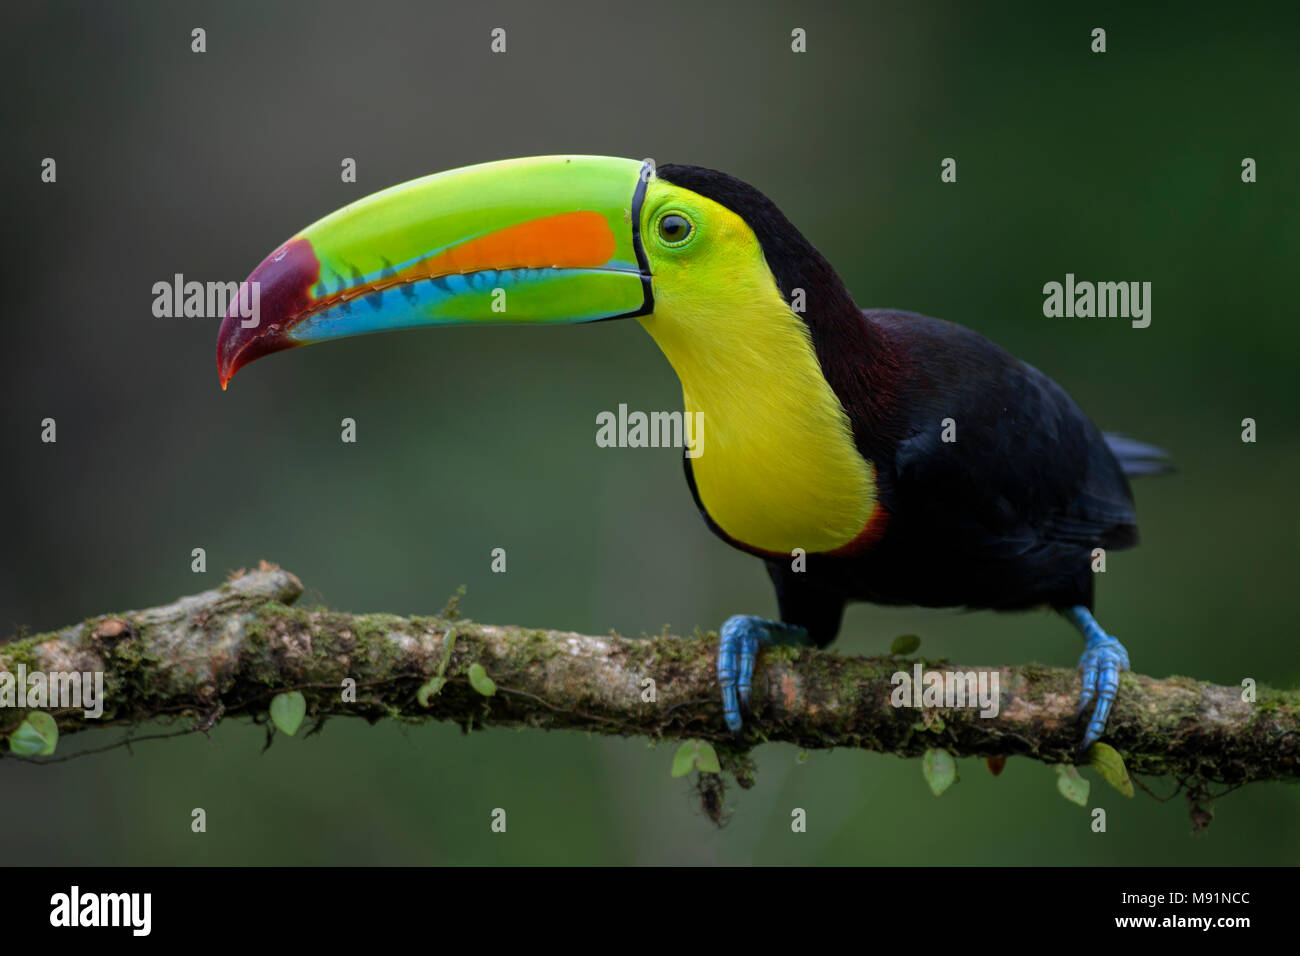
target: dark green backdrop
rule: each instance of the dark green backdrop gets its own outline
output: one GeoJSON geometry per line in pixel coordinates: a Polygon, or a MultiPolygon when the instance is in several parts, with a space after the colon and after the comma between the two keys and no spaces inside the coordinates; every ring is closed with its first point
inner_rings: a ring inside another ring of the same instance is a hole
{"type": "MultiPolygon", "coordinates": [[[[1296,420],[1297,22],[1243,6],[1132,11],[1128,5],[668,3],[20,4],[7,9],[0,68],[4,80],[2,441],[7,505],[0,548],[0,631],[51,627],[213,586],[227,570],[269,558],[298,573],[314,599],[345,609],[432,613],[463,582],[468,614],[483,621],[630,633],[714,626],[730,613],[775,611],[762,566],[710,536],[693,510],[675,450],[596,448],[597,410],[679,408],[674,374],[638,325],[400,333],[323,346],[259,362],[221,393],[214,368],[215,321],[153,318],[151,285],[171,278],[238,280],[293,231],[356,197],[425,173],[497,158],[568,151],[721,167],[764,189],[838,267],[860,304],[918,310],[972,326],[1058,379],[1101,426],[1166,445],[1181,471],[1137,488],[1144,545],[1110,560],[1098,612],[1144,673],[1292,685],[1300,676],[1295,634],[1300,430],[1296,420]],[[1153,324],[1043,318],[1041,286],[1065,276],[1153,282],[1153,324]],[[507,28],[508,53],[489,54],[489,30],[507,28]],[[340,183],[341,158],[358,159],[359,184],[340,183]],[[490,574],[491,548],[508,549],[509,573],[490,574]],[[39,161],[57,158],[58,184],[39,183],[39,161]],[[339,443],[342,417],[358,420],[359,443],[339,443]],[[58,444],[40,444],[39,422],[57,418],[58,444]],[[1089,52],[1092,27],[1108,29],[1108,53],[1089,52]],[[958,183],[940,184],[939,162],[958,159],[958,183]],[[1258,160],[1259,183],[1240,182],[1242,157],[1258,160]],[[208,549],[208,574],[189,571],[194,546],[208,549]],[[208,53],[190,53],[192,27],[207,29],[208,53]],[[808,30],[808,53],[789,52],[794,26],[808,30]],[[1242,418],[1258,420],[1259,442],[1240,442],[1242,418]]],[[[979,761],[961,762],[962,783],[935,800],[915,763],[875,754],[761,749],[757,789],[733,793],[734,823],[715,831],[684,781],[669,779],[670,749],[628,739],[333,722],[322,735],[261,750],[262,730],[246,724],[48,767],[0,763],[2,857],[30,862],[213,863],[725,862],[872,863],[1295,863],[1300,856],[1300,791],[1284,785],[1255,785],[1222,800],[1208,835],[1192,838],[1184,803],[1122,798],[1093,779],[1110,831],[1090,833],[1088,812],[1060,798],[1050,768],[1016,759],[994,780],[979,761]],[[508,834],[489,832],[492,808],[508,808],[508,834]],[[808,810],[808,833],[789,832],[791,807],[808,810]],[[207,808],[208,834],[189,832],[194,806],[207,808]]],[[[1080,642],[1057,618],[857,607],[849,612],[839,646],[846,653],[881,653],[898,633],[920,633],[927,651],[970,663],[1075,662],[1080,642]]],[[[66,741],[68,748],[111,743],[111,732],[66,741]]]]}

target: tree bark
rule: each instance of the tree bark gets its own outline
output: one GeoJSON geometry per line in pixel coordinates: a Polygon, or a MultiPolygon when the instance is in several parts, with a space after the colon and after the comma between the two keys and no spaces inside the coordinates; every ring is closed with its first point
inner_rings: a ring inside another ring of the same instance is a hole
{"type": "MultiPolygon", "coordinates": [[[[161,718],[180,722],[181,729],[205,730],[219,720],[242,715],[263,720],[274,695],[296,689],[306,697],[308,722],[335,716],[455,721],[468,728],[499,725],[713,741],[730,758],[763,741],[785,741],[804,748],[854,747],[911,757],[937,747],[957,756],[1025,756],[1048,763],[1075,763],[1081,727],[1073,715],[1080,687],[1077,671],[1034,665],[975,669],[938,661],[920,661],[926,670],[997,672],[1001,692],[997,716],[981,717],[976,709],[894,707],[895,673],[913,674],[914,657],[859,658],[808,649],[772,648],[760,658],[754,684],[754,710],[739,741],[723,725],[714,674],[715,635],[631,639],[456,620],[453,607],[437,618],[293,608],[303,588],[296,576],[266,564],[262,569],[167,606],[91,619],[81,624],[0,644],[0,671],[103,672],[105,696],[102,717],[87,719],[79,709],[50,709],[63,736],[95,727],[139,724],[161,718]],[[497,685],[490,697],[475,688],[467,675],[476,662],[497,685]],[[445,685],[422,707],[417,692],[444,665],[445,685]],[[345,691],[346,680],[356,681],[352,700],[345,691]],[[448,657],[444,637],[455,630],[448,657]]],[[[1257,688],[1255,701],[1244,701],[1242,688],[1125,673],[1104,740],[1120,751],[1130,772],[1228,784],[1300,777],[1300,693],[1257,688]]],[[[23,709],[0,710],[0,733],[7,735],[23,721],[23,709]]]]}

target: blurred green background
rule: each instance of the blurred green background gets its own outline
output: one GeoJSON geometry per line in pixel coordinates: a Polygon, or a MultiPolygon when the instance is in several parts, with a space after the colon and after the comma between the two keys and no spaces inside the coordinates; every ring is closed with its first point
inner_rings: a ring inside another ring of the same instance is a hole
{"type": "MultiPolygon", "coordinates": [[[[299,574],[316,600],[341,609],[431,613],[463,582],[466,613],[482,621],[629,634],[714,627],[732,612],[772,614],[776,606],[762,565],[709,535],[690,502],[677,450],[596,448],[596,411],[681,407],[675,375],[636,322],[544,329],[451,329],[368,337],[267,359],[220,391],[213,360],[217,321],[152,317],[153,282],[240,279],[295,230],[355,198],[422,174],[493,159],[564,151],[712,165],[767,192],[838,268],[861,305],[919,310],[973,327],[1058,379],[1101,426],[1167,446],[1180,472],[1136,487],[1144,545],[1112,557],[1099,589],[1099,615],[1144,673],[1292,685],[1300,678],[1294,602],[1300,575],[1295,280],[1299,248],[1296,17],[1238,5],[1135,10],[1126,5],[612,2],[24,4],[7,8],[2,52],[5,338],[1,418],[7,507],[0,550],[0,632],[48,628],[201,590],[266,557],[299,574]],[[1065,277],[1153,282],[1153,324],[1043,318],[1041,287],[1065,277]],[[491,548],[508,549],[508,574],[489,573],[491,548]],[[358,444],[338,441],[343,416],[358,420],[358,444]],[[58,159],[58,184],[38,181],[44,156],[58,159]],[[958,183],[940,184],[940,160],[958,159],[958,183]],[[359,183],[340,183],[341,158],[358,160],[359,183]],[[489,53],[491,28],[507,29],[508,53],[489,53]],[[1108,53],[1089,52],[1092,27],[1108,30],[1108,53]],[[1242,157],[1258,160],[1258,184],[1240,182],[1242,157]],[[807,29],[808,53],[790,52],[791,28],[807,29]],[[38,440],[45,416],[57,418],[57,445],[38,440]],[[208,53],[190,52],[192,27],[206,28],[208,53]],[[1258,420],[1258,443],[1239,440],[1243,417],[1258,420]],[[207,548],[208,573],[189,570],[195,546],[207,548]]],[[[979,761],[961,761],[962,783],[934,800],[915,761],[850,751],[811,754],[802,764],[784,744],[761,748],[757,789],[731,792],[732,825],[716,831],[685,781],[669,778],[672,747],[573,735],[333,721],[318,738],[281,740],[262,755],[263,731],[246,723],[47,767],[0,762],[0,839],[5,859],[65,863],[1225,863],[1300,862],[1300,788],[1256,784],[1223,799],[1208,834],[1192,838],[1184,801],[1124,800],[1094,777],[1092,805],[1109,809],[1109,832],[1092,834],[1087,811],[1061,800],[1050,768],[1016,759],[994,780],[979,761]],[[489,832],[493,807],[508,809],[508,834],[489,832]],[[808,833],[790,833],[791,808],[808,810],[808,833]],[[194,806],[208,810],[208,834],[189,832],[194,806]]],[[[920,633],[924,651],[970,664],[1076,661],[1078,638],[1049,614],[1003,615],[852,607],[837,645],[843,653],[882,653],[897,634],[920,633]]],[[[112,743],[120,730],[66,740],[68,749],[112,743]]]]}

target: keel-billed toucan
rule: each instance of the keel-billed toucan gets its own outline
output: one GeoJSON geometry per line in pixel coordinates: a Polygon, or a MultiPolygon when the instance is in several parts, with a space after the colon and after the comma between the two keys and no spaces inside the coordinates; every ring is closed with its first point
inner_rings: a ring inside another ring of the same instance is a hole
{"type": "Polygon", "coordinates": [[[260,286],[260,318],[254,326],[232,307],[220,330],[216,355],[223,388],[240,367],[265,354],[305,344],[382,330],[460,323],[565,323],[635,317],[655,340],[680,378],[686,412],[703,414],[709,440],[701,456],[685,458],[687,482],[708,526],[731,545],[764,559],[777,593],[781,621],[734,615],[721,628],[718,667],[726,722],[739,731],[759,647],[766,643],[829,644],[836,636],[846,601],[1009,610],[1048,606],[1062,612],[1085,637],[1080,714],[1094,704],[1081,746],[1100,737],[1129,659],[1124,647],[1092,618],[1094,549],[1127,549],[1138,539],[1127,475],[1160,468],[1158,449],[1102,434],[1055,381],[961,326],[911,313],[859,309],[830,264],[764,195],[738,179],[709,169],[601,157],[559,156],[488,163],[426,177],[366,197],[311,225],[268,256],[248,278],[260,286]]]}

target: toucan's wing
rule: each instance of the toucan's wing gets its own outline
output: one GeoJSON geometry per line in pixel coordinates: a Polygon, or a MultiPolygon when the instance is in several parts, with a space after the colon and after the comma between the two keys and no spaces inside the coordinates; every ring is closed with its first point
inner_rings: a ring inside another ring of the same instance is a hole
{"type": "Polygon", "coordinates": [[[1058,384],[969,329],[923,316],[867,313],[864,319],[883,323],[891,338],[905,354],[907,371],[899,383],[906,397],[896,405],[906,418],[896,424],[899,439],[891,463],[893,492],[900,510],[923,517],[926,525],[950,528],[949,545],[969,553],[1008,557],[1055,543],[1123,549],[1136,543],[1136,517],[1129,485],[1104,437],[1058,384]]]}

